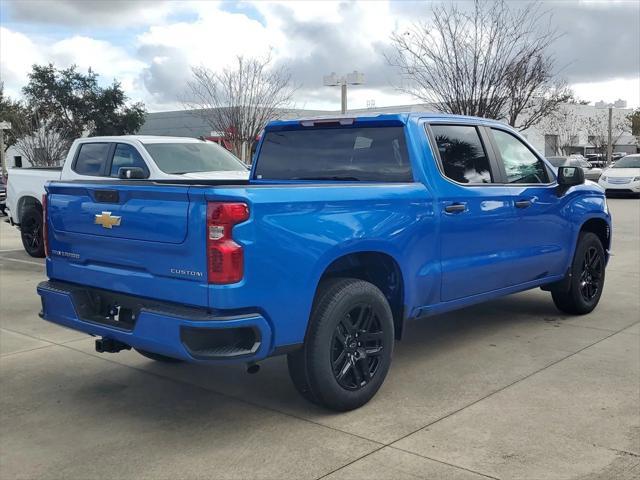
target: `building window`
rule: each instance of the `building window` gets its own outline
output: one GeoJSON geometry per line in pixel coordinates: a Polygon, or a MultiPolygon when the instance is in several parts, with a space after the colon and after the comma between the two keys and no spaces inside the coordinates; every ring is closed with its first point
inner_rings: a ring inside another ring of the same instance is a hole
{"type": "Polygon", "coordinates": [[[18,168],[22,168],[22,156],[14,156],[14,167],[18,168]]]}

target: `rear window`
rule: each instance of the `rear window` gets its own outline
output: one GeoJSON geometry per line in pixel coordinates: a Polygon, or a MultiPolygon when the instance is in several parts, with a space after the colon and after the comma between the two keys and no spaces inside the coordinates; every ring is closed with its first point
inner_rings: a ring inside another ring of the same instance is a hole
{"type": "Polygon", "coordinates": [[[433,125],[432,128],[445,176],[459,183],[493,183],[492,175],[488,158],[476,127],[465,125],[433,125]]]}
{"type": "Polygon", "coordinates": [[[104,173],[108,159],[108,155],[110,148],[110,143],[84,143],[79,146],[79,151],[77,155],[73,170],[78,174],[92,176],[102,176],[104,173]]]}
{"type": "Polygon", "coordinates": [[[168,174],[179,174],[201,172],[230,171],[247,171],[246,167],[232,154],[215,143],[188,143],[149,143],[144,146],[160,170],[168,174]]]}
{"type": "Polygon", "coordinates": [[[333,180],[387,182],[408,182],[413,181],[405,140],[403,127],[388,127],[342,128],[315,128],[307,130],[271,131],[266,133],[256,164],[255,178],[271,180],[333,180]]]}

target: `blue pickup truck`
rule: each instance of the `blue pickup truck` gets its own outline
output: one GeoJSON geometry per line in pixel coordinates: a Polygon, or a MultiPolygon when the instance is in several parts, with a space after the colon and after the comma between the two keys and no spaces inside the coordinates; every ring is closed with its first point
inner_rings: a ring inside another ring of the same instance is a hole
{"type": "Polygon", "coordinates": [[[297,390],[308,400],[335,410],[355,409],[373,398],[390,368],[394,341],[401,338],[407,322],[536,287],[549,291],[556,306],[567,314],[587,314],[595,308],[602,293],[611,240],[611,220],[602,188],[585,180],[581,168],[561,167],[556,171],[516,132],[501,123],[478,118],[416,113],[271,122],[260,140],[249,180],[136,180],[135,172],[123,172],[121,181],[55,181],[48,184],[44,202],[47,281],[38,285],[43,319],[96,336],[96,350],[107,353],[132,348],[155,360],[207,363],[246,362],[250,372],[266,357],[287,353],[290,375],[297,390]]]}

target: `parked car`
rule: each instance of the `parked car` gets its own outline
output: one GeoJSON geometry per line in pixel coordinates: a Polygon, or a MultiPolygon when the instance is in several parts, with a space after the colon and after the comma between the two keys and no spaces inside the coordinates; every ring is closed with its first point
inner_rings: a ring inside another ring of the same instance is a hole
{"type": "Polygon", "coordinates": [[[602,172],[602,169],[594,166],[583,157],[581,156],[551,156],[546,158],[553,166],[557,168],[561,166],[572,166],[582,168],[586,179],[594,181],[597,181],[602,172]]]}
{"type": "Polygon", "coordinates": [[[607,194],[631,194],[640,195],[640,154],[631,154],[624,157],[619,160],[611,167],[603,171],[598,183],[604,188],[607,194]]]}
{"type": "Polygon", "coordinates": [[[6,178],[4,175],[0,174],[0,213],[5,216],[6,204],[6,178]]]}
{"type": "Polygon", "coordinates": [[[42,207],[41,200],[46,182],[54,180],[72,181],[83,180],[101,180],[116,181],[132,174],[136,178],[155,180],[180,179],[247,179],[249,173],[247,167],[227,150],[214,143],[182,137],[124,136],[82,138],[74,142],[62,167],[48,168],[11,168],[8,185],[7,208],[11,223],[20,227],[23,246],[28,254],[35,257],[44,257],[44,247],[42,239],[42,207]]]}
{"type": "Polygon", "coordinates": [[[587,154],[586,157],[587,161],[588,161],[595,167],[602,168],[606,167],[606,157],[601,154],[587,154]]]}
{"type": "Polygon", "coordinates": [[[246,362],[252,372],[263,358],[286,353],[292,382],[306,399],[334,410],[349,410],[367,403],[379,389],[390,367],[395,339],[401,339],[407,322],[528,289],[543,287],[563,313],[586,314],[595,308],[601,296],[611,241],[611,221],[602,189],[584,181],[582,168],[561,166],[557,173],[515,130],[499,122],[469,117],[415,113],[328,119],[278,121],[269,123],[258,147],[249,181],[226,181],[191,178],[116,182],[75,180],[49,182],[45,205],[48,280],[38,285],[43,319],[96,336],[99,353],[133,348],[154,360],[205,363],[246,362]]]}
{"type": "Polygon", "coordinates": [[[613,152],[612,155],[612,162],[615,162],[620,159],[629,154],[626,152],[613,152]]]}

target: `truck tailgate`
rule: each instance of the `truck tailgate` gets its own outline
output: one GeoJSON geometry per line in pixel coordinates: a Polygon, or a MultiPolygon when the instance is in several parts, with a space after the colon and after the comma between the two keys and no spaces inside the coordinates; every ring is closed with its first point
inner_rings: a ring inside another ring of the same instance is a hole
{"type": "Polygon", "coordinates": [[[98,183],[54,182],[47,185],[48,197],[47,215],[50,256],[47,261],[48,276],[53,279],[109,289],[128,294],[198,306],[207,306],[207,290],[205,232],[206,203],[200,193],[191,198],[189,185],[162,185],[139,182],[112,184],[98,183]]]}

